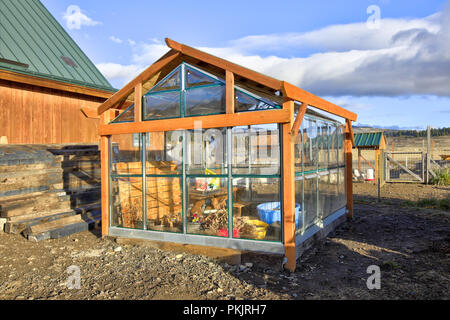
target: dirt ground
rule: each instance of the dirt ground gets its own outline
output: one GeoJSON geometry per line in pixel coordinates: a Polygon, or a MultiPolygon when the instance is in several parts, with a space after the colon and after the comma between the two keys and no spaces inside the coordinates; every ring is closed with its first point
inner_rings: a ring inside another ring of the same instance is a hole
{"type": "Polygon", "coordinates": [[[370,184],[355,184],[355,219],[341,225],[337,230],[306,253],[297,264],[297,270],[293,273],[281,270],[282,257],[253,254],[244,255],[240,266],[232,266],[188,253],[181,254],[142,246],[120,245],[112,240],[100,240],[98,232],[85,232],[66,238],[35,243],[26,240],[18,235],[0,234],[0,299],[220,299],[450,299],[450,212],[403,205],[404,200],[416,201],[421,198],[444,198],[450,195],[450,187],[436,187],[411,184],[393,184],[382,187],[382,203],[376,203],[377,188],[370,184]],[[369,276],[367,269],[371,264],[381,267],[380,289],[368,290],[366,283],[369,276]],[[67,289],[67,281],[71,275],[66,271],[69,266],[79,266],[81,280],[79,289],[67,289]]]}

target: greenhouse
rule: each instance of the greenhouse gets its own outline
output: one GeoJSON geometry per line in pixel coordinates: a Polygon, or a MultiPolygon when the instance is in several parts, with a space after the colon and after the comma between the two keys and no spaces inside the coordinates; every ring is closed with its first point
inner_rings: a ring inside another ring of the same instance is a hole
{"type": "Polygon", "coordinates": [[[99,107],[102,157],[102,235],[137,238],[281,254],[287,258],[286,268],[295,270],[296,260],[313,239],[324,236],[347,217],[352,217],[352,191],[348,176],[351,172],[352,122],[357,115],[292,85],[266,76],[166,38],[170,51],[99,107]]]}

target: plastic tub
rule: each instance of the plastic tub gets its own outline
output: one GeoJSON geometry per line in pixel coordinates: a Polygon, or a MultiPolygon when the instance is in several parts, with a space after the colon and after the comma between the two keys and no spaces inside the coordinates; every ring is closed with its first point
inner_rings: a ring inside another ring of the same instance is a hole
{"type": "MultiPolygon", "coordinates": [[[[257,208],[260,219],[270,225],[276,222],[281,222],[281,213],[280,202],[268,202],[266,203],[258,204],[257,208]]],[[[295,221],[296,227],[300,226],[301,222],[299,218],[301,210],[301,205],[296,203],[295,208],[295,221]]]]}

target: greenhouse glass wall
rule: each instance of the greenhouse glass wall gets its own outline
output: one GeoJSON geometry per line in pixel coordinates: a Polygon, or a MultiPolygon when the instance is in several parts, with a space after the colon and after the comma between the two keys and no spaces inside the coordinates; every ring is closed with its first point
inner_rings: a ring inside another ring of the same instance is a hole
{"type": "Polygon", "coordinates": [[[99,128],[102,152],[102,235],[118,236],[284,254],[290,262],[288,269],[295,268],[295,262],[306,242],[318,233],[322,236],[344,218],[352,215],[351,187],[348,177],[351,172],[351,121],[356,121],[356,115],[285,82],[278,81],[189,47],[189,54],[183,52],[185,46],[169,41],[171,51],[99,107],[98,112],[102,118],[99,128]],[[334,119],[335,116],[345,118],[345,125],[334,119]]]}
{"type": "MultiPolygon", "coordinates": [[[[110,137],[110,168],[111,227],[184,235],[251,240],[277,244],[283,243],[283,212],[281,180],[281,125],[275,123],[258,125],[116,135],[110,137]]],[[[306,113],[295,144],[295,225],[297,234],[302,234],[311,226],[321,224],[323,220],[345,206],[345,171],[342,125],[335,121],[306,113]]],[[[224,100],[225,85],[222,80],[187,64],[183,63],[152,89],[143,98],[144,119],[150,121],[162,118],[187,117],[225,113],[224,100]]],[[[282,108],[274,102],[236,87],[236,103],[238,112],[282,108]]],[[[111,123],[127,122],[134,117],[124,117],[134,111],[132,105],[111,123]]],[[[258,248],[279,251],[281,247],[260,244],[258,248]]],[[[232,247],[239,248],[244,247],[236,242],[232,247]]],[[[203,239],[204,244],[211,242],[203,239]]]]}

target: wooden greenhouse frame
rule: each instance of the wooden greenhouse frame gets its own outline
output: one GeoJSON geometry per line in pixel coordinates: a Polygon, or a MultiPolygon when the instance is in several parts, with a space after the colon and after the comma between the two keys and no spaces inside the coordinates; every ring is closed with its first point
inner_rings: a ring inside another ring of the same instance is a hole
{"type": "MultiPolygon", "coordinates": [[[[352,148],[354,141],[351,121],[357,120],[357,115],[347,110],[284,81],[280,81],[172,40],[167,38],[166,43],[171,50],[97,108],[100,121],[98,132],[101,137],[102,223],[102,236],[112,235],[119,236],[124,234],[111,231],[116,229],[110,227],[110,150],[109,139],[112,135],[160,132],[195,129],[195,122],[202,121],[202,128],[225,128],[263,124],[278,124],[282,127],[281,148],[281,188],[283,211],[282,245],[287,262],[284,266],[291,271],[295,269],[300,248],[296,245],[295,222],[295,192],[294,143],[308,107],[312,107],[345,119],[344,143],[346,170],[346,213],[348,218],[353,218],[352,181],[352,148]],[[225,97],[226,113],[222,114],[144,121],[142,115],[143,95],[179,64],[185,62],[208,71],[225,79],[225,97]],[[235,112],[235,86],[238,82],[262,94],[267,93],[276,95],[280,98],[282,107],[278,109],[247,112],[235,112]],[[122,109],[134,103],[134,121],[126,123],[110,123],[118,113],[118,109],[122,109]],[[295,105],[299,106],[296,113],[295,105]]],[[[141,236],[134,230],[132,236],[141,236]]],[[[174,241],[182,242],[181,237],[174,241]]]]}

